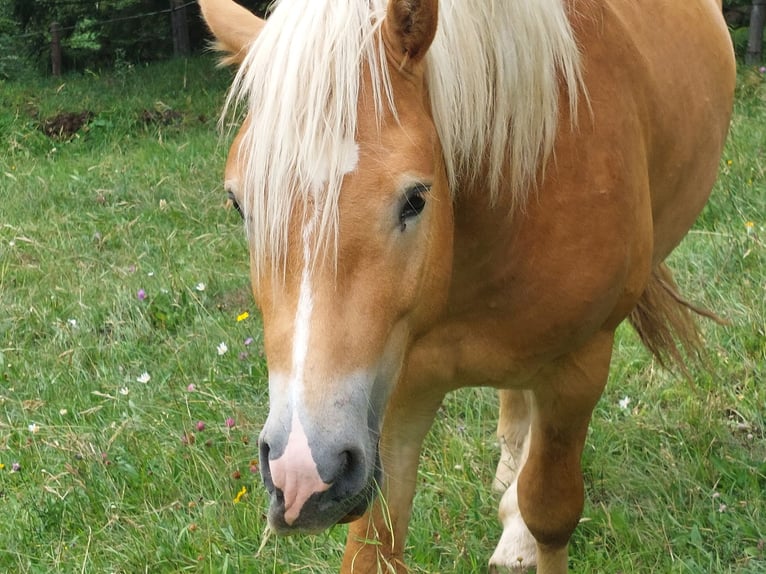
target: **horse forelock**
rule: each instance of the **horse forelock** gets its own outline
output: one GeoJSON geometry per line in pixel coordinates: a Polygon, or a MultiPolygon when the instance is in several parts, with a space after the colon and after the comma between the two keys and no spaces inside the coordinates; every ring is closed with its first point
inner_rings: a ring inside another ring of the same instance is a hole
{"type": "Polygon", "coordinates": [[[381,40],[378,30],[385,15],[385,0],[371,0],[367,2],[339,2],[332,0],[279,0],[257,39],[253,42],[235,78],[226,103],[226,109],[243,104],[250,118],[239,149],[246,225],[256,277],[268,268],[285,269],[290,226],[297,209],[305,218],[314,220],[316,244],[311,257],[322,251],[333,253],[337,244],[338,200],[343,177],[355,163],[357,148],[355,141],[362,65],[366,64],[372,79],[371,89],[380,116],[385,105],[394,109],[381,40]]]}
{"type": "MultiPolygon", "coordinates": [[[[313,257],[321,251],[334,253],[337,245],[338,203],[341,185],[356,147],[357,109],[360,89],[371,90],[379,119],[386,106],[397,115],[380,31],[387,1],[338,2],[334,0],[278,0],[266,25],[250,49],[235,78],[226,103],[226,109],[244,104],[250,120],[239,149],[243,180],[245,220],[256,278],[267,269],[285,269],[290,226],[299,205],[305,218],[313,218],[316,242],[313,257]],[[366,64],[372,85],[362,88],[362,68],[366,64]]],[[[438,31],[427,56],[426,75],[434,121],[440,138],[451,189],[457,193],[465,180],[486,176],[492,195],[507,189],[520,205],[552,148],[557,129],[559,80],[564,79],[573,113],[581,86],[579,54],[562,0],[511,1],[507,0],[441,0],[438,31]]]]}

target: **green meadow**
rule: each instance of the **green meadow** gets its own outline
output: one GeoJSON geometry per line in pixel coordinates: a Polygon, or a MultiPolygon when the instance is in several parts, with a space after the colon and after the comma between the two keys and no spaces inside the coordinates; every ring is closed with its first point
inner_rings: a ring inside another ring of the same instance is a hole
{"type": "MultiPolygon", "coordinates": [[[[276,538],[265,530],[266,497],[258,474],[257,437],[268,411],[267,378],[259,319],[250,296],[247,248],[239,215],[227,206],[221,178],[229,139],[216,125],[232,72],[218,69],[209,56],[94,74],[0,84],[0,572],[28,573],[67,572],[182,572],[329,573],[339,570],[345,527],[314,537],[276,538]]],[[[685,296],[727,318],[728,327],[703,320],[704,366],[691,365],[693,383],[659,368],[627,325],[619,329],[609,386],[595,411],[584,460],[587,495],[585,512],[570,548],[572,572],[623,573],[766,573],[766,75],[741,69],[735,116],[714,195],[694,228],[669,261],[685,296]]],[[[424,450],[407,554],[414,573],[482,573],[502,529],[495,516],[499,496],[490,490],[498,453],[495,436],[496,398],[490,389],[466,389],[447,398],[424,450]]]]}

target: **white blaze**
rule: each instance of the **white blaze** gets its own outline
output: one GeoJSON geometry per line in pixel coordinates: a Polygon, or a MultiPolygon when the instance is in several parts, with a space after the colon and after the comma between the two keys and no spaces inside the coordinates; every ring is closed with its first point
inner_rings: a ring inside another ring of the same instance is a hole
{"type": "MultiPolygon", "coordinates": [[[[311,320],[313,308],[313,296],[311,280],[311,240],[314,234],[319,214],[316,213],[305,223],[302,236],[303,266],[299,295],[294,324],[291,373],[290,382],[294,409],[297,404],[301,389],[304,383],[306,358],[308,353],[311,320]]],[[[350,139],[342,142],[339,150],[334,151],[340,155],[340,166],[344,175],[351,173],[356,170],[359,158],[359,145],[354,141],[350,139]]],[[[316,167],[315,182],[318,190],[326,186],[332,164],[326,157],[324,162],[318,162],[316,167]]]]}
{"type": "Polygon", "coordinates": [[[334,168],[339,169],[342,176],[348,175],[356,170],[358,164],[359,154],[359,149],[358,144],[354,141],[349,139],[342,142],[337,149],[327,151],[327,155],[320,156],[313,167],[314,171],[311,177],[311,181],[315,188],[320,190],[326,187],[334,168]],[[339,157],[338,164],[333,162],[339,157]]]}
{"type": "Polygon", "coordinates": [[[298,302],[295,316],[292,351],[292,370],[290,380],[293,396],[296,399],[304,382],[305,365],[308,352],[311,319],[313,308],[313,297],[310,273],[310,240],[315,224],[316,218],[314,217],[306,223],[303,232],[303,248],[304,266],[302,271],[298,302]]]}
{"type": "MultiPolygon", "coordinates": [[[[315,493],[326,491],[331,485],[322,480],[312,454],[310,444],[298,414],[303,410],[302,400],[307,360],[309,350],[313,309],[313,291],[311,277],[311,242],[315,232],[318,216],[316,212],[304,224],[302,239],[303,266],[294,321],[290,375],[288,379],[289,403],[292,413],[290,431],[285,449],[279,458],[271,461],[272,478],[274,485],[283,492],[285,509],[284,520],[289,526],[295,522],[307,500],[315,493]]],[[[346,174],[355,170],[358,162],[358,145],[350,140],[343,145],[340,165],[346,174]]],[[[325,185],[332,163],[317,164],[315,182],[325,185]]]]}

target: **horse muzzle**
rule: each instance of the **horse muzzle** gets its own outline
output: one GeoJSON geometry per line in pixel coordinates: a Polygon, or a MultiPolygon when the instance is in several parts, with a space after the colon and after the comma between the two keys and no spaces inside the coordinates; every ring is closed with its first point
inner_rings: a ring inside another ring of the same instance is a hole
{"type": "Polygon", "coordinates": [[[293,416],[291,428],[286,440],[278,435],[272,436],[265,428],[260,439],[260,467],[263,480],[270,497],[268,519],[270,527],[279,534],[308,533],[320,532],[340,522],[348,522],[362,516],[375,497],[381,472],[377,435],[365,427],[365,432],[352,436],[332,436],[322,433],[315,439],[316,433],[306,432],[297,416],[293,416]]]}

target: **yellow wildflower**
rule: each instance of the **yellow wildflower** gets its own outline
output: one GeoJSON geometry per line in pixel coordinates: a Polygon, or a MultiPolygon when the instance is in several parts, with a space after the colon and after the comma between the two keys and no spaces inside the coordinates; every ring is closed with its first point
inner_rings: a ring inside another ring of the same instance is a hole
{"type": "Polygon", "coordinates": [[[247,492],[246,486],[242,486],[242,487],[233,500],[233,503],[236,504],[240,502],[247,492]]]}
{"type": "Polygon", "coordinates": [[[245,320],[249,318],[249,312],[245,311],[237,316],[237,322],[240,322],[245,320]]]}

